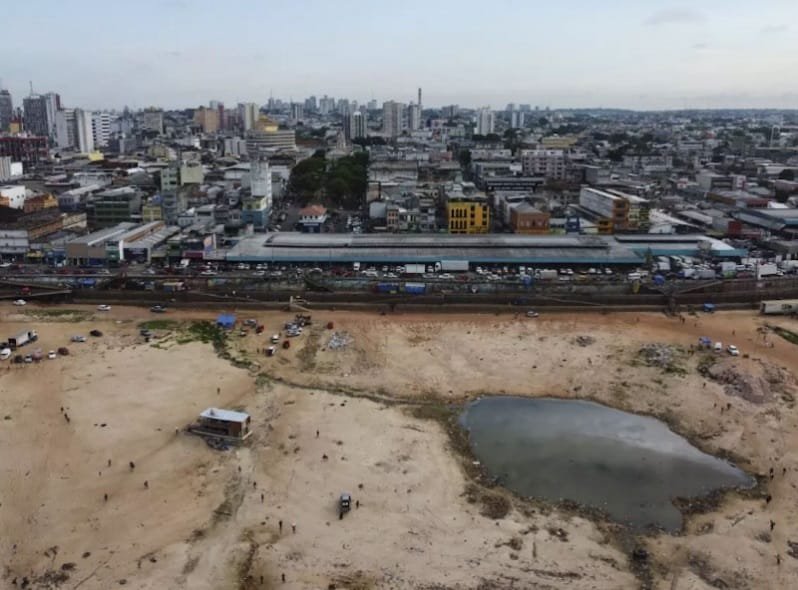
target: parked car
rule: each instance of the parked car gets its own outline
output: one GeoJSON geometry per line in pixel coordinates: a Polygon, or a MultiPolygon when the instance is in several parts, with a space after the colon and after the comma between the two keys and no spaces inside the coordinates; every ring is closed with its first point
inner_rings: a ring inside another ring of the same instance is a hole
{"type": "Polygon", "coordinates": [[[729,345],[727,348],[728,353],[732,356],[739,356],[739,349],[734,345],[729,345]]]}
{"type": "Polygon", "coordinates": [[[56,351],[52,350],[51,349],[48,353],[47,358],[50,359],[56,359],[57,357],[56,351]]]}
{"type": "Polygon", "coordinates": [[[102,304],[97,306],[97,310],[99,311],[106,312],[111,310],[111,306],[106,304],[102,304]]]}
{"type": "Polygon", "coordinates": [[[150,308],[150,312],[157,313],[165,313],[166,311],[166,307],[161,305],[155,305],[150,308]]]}
{"type": "Polygon", "coordinates": [[[79,335],[75,335],[71,337],[71,341],[73,342],[80,343],[86,342],[86,340],[85,336],[79,335]]]}
{"type": "Polygon", "coordinates": [[[102,337],[103,333],[100,330],[94,329],[90,331],[90,335],[93,337],[102,337]]]}
{"type": "Polygon", "coordinates": [[[531,310],[526,312],[526,317],[531,318],[537,318],[539,317],[539,313],[535,311],[531,310]]]}
{"type": "Polygon", "coordinates": [[[13,305],[18,306],[24,306],[26,305],[26,301],[22,299],[18,299],[13,302],[13,305]]]}
{"type": "Polygon", "coordinates": [[[5,348],[1,350],[0,351],[0,360],[6,360],[11,357],[12,352],[10,348],[5,348]]]}
{"type": "Polygon", "coordinates": [[[23,360],[25,364],[29,364],[33,362],[33,358],[32,355],[25,355],[23,360]]]}

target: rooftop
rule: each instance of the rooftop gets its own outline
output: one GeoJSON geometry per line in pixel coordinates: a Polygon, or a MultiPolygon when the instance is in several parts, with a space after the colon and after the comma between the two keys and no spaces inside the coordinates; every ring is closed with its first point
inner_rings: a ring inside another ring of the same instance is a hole
{"type": "Polygon", "coordinates": [[[203,418],[230,422],[243,423],[247,421],[250,417],[247,413],[233,411],[215,408],[208,408],[199,415],[203,418]]]}

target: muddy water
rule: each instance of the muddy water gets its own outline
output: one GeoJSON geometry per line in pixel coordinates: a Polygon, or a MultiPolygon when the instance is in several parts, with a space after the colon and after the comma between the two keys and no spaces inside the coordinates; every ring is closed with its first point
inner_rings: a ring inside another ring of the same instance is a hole
{"type": "Polygon", "coordinates": [[[674,497],[699,497],[721,488],[753,486],[755,482],[745,473],[727,462],[702,452],[674,433],[661,421],[628,413],[587,401],[506,397],[492,397],[479,400],[467,406],[461,417],[461,424],[468,430],[474,454],[500,483],[520,495],[555,501],[566,499],[604,510],[613,519],[639,531],[652,525],[674,532],[682,527],[682,515],[672,502],[674,497]]]}

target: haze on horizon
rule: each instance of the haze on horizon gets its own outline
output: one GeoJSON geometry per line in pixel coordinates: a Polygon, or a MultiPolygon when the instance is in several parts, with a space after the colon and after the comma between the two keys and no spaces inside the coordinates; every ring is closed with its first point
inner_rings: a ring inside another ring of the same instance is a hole
{"type": "Polygon", "coordinates": [[[449,104],[500,109],[511,102],[559,108],[592,107],[647,109],[716,108],[798,108],[795,29],[798,24],[798,3],[793,0],[705,0],[691,3],[668,0],[608,0],[600,5],[590,0],[560,2],[443,0],[378,3],[361,0],[272,0],[266,2],[191,0],[142,0],[133,4],[87,0],[68,1],[42,0],[15,4],[12,19],[6,24],[2,46],[8,58],[0,71],[1,84],[13,93],[15,106],[29,93],[29,79],[37,92],[59,91],[63,104],[91,109],[157,106],[168,108],[194,107],[214,99],[230,104],[253,101],[262,104],[272,95],[285,100],[327,95],[360,100],[414,100],[417,87],[423,87],[425,107],[449,104]]]}

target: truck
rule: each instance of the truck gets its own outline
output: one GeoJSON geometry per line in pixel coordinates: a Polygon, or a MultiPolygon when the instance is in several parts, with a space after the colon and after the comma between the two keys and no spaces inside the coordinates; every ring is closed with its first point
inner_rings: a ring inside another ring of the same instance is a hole
{"type": "Polygon", "coordinates": [[[778,276],[783,273],[779,270],[777,264],[773,263],[767,263],[758,265],[757,270],[757,279],[759,279],[774,276],[778,276]]]}
{"type": "Polygon", "coordinates": [[[558,278],[558,274],[557,270],[553,269],[543,269],[539,271],[539,278],[542,280],[555,280],[558,278]]]}
{"type": "Polygon", "coordinates": [[[26,344],[31,342],[35,342],[38,338],[37,332],[34,330],[28,330],[19,333],[15,336],[8,339],[9,346],[12,350],[20,347],[26,344]]]}
{"type": "Polygon", "coordinates": [[[760,313],[768,315],[783,315],[798,314],[798,299],[794,299],[792,300],[772,300],[762,301],[760,305],[760,313]]]}
{"type": "Polygon", "coordinates": [[[421,295],[426,292],[426,283],[413,283],[409,282],[404,284],[404,292],[408,294],[421,295]]]}
{"type": "Polygon", "coordinates": [[[713,269],[709,269],[703,268],[705,269],[697,269],[693,277],[697,279],[715,279],[717,275],[713,269]]]}
{"type": "Polygon", "coordinates": [[[405,267],[404,274],[409,275],[420,275],[425,273],[426,269],[424,264],[406,264],[405,267]]]}
{"type": "Polygon", "coordinates": [[[441,270],[445,272],[467,272],[469,269],[469,262],[466,260],[441,260],[441,270]]]}

